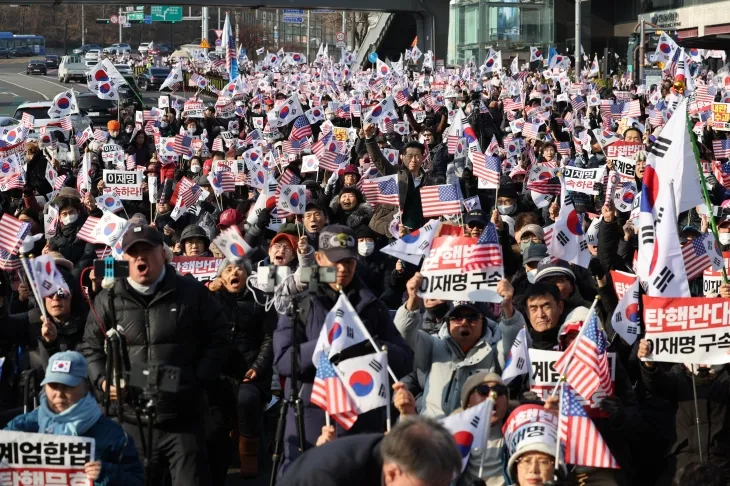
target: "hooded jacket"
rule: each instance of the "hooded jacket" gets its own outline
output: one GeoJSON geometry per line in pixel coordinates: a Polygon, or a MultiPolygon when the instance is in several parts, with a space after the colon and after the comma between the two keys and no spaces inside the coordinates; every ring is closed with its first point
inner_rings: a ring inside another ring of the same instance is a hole
{"type": "MultiPolygon", "coordinates": [[[[465,353],[452,338],[449,333],[448,322],[444,322],[438,335],[432,335],[422,330],[422,315],[419,309],[412,312],[406,309],[405,304],[398,309],[394,321],[398,330],[414,351],[415,357],[415,366],[421,380],[421,373],[424,373],[424,399],[421,414],[433,418],[438,418],[448,415],[461,406],[460,399],[461,389],[469,376],[480,371],[501,372],[506,354],[512,342],[506,348],[499,325],[495,322],[485,317],[482,336],[473,348],[465,353]]],[[[502,319],[501,325],[520,328],[526,324],[521,313],[516,311],[510,319],[502,319]]]]}
{"type": "Polygon", "coordinates": [[[330,219],[330,224],[342,224],[354,229],[361,225],[367,225],[370,221],[373,215],[373,207],[369,204],[365,202],[361,202],[353,209],[349,211],[344,210],[339,203],[339,197],[334,197],[330,203],[330,207],[332,216],[330,219]]]}

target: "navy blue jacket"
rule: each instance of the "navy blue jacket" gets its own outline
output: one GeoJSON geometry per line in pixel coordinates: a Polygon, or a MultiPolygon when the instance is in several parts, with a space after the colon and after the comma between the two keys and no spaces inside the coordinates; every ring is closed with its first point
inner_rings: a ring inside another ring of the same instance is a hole
{"type": "MultiPolygon", "coordinates": [[[[144,471],[131,436],[126,435],[122,427],[102,414],[99,419],[83,436],[95,439],[95,460],[101,461],[102,466],[99,478],[94,482],[94,486],[135,486],[144,484],[144,471]]],[[[8,424],[5,430],[39,433],[38,414],[39,408],[31,412],[17,417],[8,424]]]]}
{"type": "MultiPolygon", "coordinates": [[[[325,423],[325,411],[309,403],[316,369],[312,362],[315,347],[327,314],[337,301],[339,294],[323,283],[319,295],[306,297],[301,304],[304,328],[299,330],[300,353],[298,362],[300,394],[304,407],[305,449],[313,447],[325,423]]],[[[362,282],[357,276],[345,291],[348,298],[373,338],[380,344],[387,344],[388,363],[397,377],[406,376],[413,368],[413,352],[397,331],[386,305],[375,296],[362,282]]],[[[286,378],[285,395],[289,396],[290,387],[292,342],[291,343],[292,323],[288,316],[280,316],[274,336],[274,361],[281,376],[286,378]]],[[[385,432],[386,409],[382,407],[359,416],[353,427],[348,431],[343,430],[333,421],[331,423],[337,427],[337,436],[367,432],[385,432]]],[[[284,456],[282,471],[298,456],[298,445],[293,408],[289,407],[285,432],[284,456]]],[[[349,358],[374,352],[369,342],[343,351],[349,358]]]]}

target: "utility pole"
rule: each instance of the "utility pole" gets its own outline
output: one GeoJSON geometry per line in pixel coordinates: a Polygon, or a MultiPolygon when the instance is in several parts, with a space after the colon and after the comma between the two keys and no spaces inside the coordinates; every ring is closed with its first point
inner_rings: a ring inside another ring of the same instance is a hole
{"type": "Polygon", "coordinates": [[[121,19],[122,11],[121,6],[118,10],[118,23],[119,37],[118,42],[121,43],[122,43],[122,24],[121,19]]]}
{"type": "Polygon", "coordinates": [[[581,52],[580,54],[581,46],[581,0],[575,0],[575,68],[575,72],[576,80],[578,80],[580,75],[581,57],[581,52]]]}
{"type": "Polygon", "coordinates": [[[217,7],[217,14],[218,18],[217,25],[217,30],[221,30],[221,11],[220,7],[217,7]]]}
{"type": "MultiPolygon", "coordinates": [[[[201,38],[207,40],[208,34],[208,18],[209,12],[208,7],[202,7],[201,20],[201,25],[202,33],[201,38]]],[[[203,50],[207,53],[209,51],[206,49],[203,50]]]]}
{"type": "Polygon", "coordinates": [[[239,29],[239,12],[237,8],[236,10],[234,10],[235,31],[236,42],[237,46],[240,42],[239,29]]]}
{"type": "Polygon", "coordinates": [[[307,37],[306,55],[307,61],[310,62],[310,49],[311,41],[310,37],[311,29],[311,22],[310,24],[311,16],[311,10],[307,10],[307,34],[306,39],[307,37]]]}
{"type": "Polygon", "coordinates": [[[645,47],[645,20],[642,18],[640,21],[640,27],[639,60],[638,59],[639,67],[639,83],[643,83],[644,77],[644,69],[645,47]]]}
{"type": "Polygon", "coordinates": [[[84,45],[85,43],[85,34],[84,13],[84,6],[82,3],[81,8],[81,44],[84,45]]]}

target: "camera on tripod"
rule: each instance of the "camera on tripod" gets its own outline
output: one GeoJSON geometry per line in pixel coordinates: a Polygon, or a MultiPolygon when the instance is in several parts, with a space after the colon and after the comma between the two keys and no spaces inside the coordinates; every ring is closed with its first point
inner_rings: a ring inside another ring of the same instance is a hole
{"type": "MultiPolygon", "coordinates": [[[[281,285],[291,274],[291,269],[287,266],[260,266],[257,273],[258,279],[258,286],[263,292],[270,293],[274,293],[277,286],[281,285]]],[[[315,264],[310,266],[305,266],[300,268],[300,282],[309,284],[308,291],[315,292],[320,283],[334,283],[336,280],[336,267],[322,267],[315,264]]]]}
{"type": "Polygon", "coordinates": [[[133,362],[131,365],[131,370],[129,374],[129,382],[132,387],[140,388],[144,396],[149,396],[157,394],[160,392],[177,393],[180,387],[180,376],[181,370],[179,367],[163,365],[160,363],[150,363],[146,364],[133,362]]]}

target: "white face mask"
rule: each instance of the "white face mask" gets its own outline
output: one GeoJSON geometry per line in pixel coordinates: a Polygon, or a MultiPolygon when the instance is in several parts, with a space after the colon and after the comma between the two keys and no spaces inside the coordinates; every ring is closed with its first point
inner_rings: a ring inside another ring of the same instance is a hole
{"type": "Polygon", "coordinates": [[[536,269],[529,270],[525,273],[527,273],[527,278],[530,283],[534,283],[537,273],[537,269],[535,268],[536,269]]]}
{"type": "Polygon", "coordinates": [[[197,165],[195,166],[191,166],[191,172],[195,173],[199,173],[201,169],[201,167],[197,165]]]}
{"type": "Polygon", "coordinates": [[[190,128],[186,131],[188,131],[188,134],[192,136],[193,135],[196,133],[196,129],[194,128],[190,128]]]}
{"type": "Polygon", "coordinates": [[[68,225],[72,224],[77,221],[78,218],[78,214],[72,214],[61,217],[61,220],[64,225],[68,225]]]}
{"type": "Polygon", "coordinates": [[[131,134],[133,132],[133,128],[130,127],[130,128],[125,129],[126,133],[131,134]]]}
{"type": "Polygon", "coordinates": [[[721,245],[729,245],[730,243],[730,233],[719,233],[718,235],[719,241],[721,245]]]}
{"type": "Polygon", "coordinates": [[[513,205],[498,205],[497,208],[500,214],[504,215],[508,215],[512,213],[514,210],[515,206],[513,205]]]}
{"type": "Polygon", "coordinates": [[[160,127],[163,128],[167,128],[169,126],[168,122],[164,121],[160,123],[160,127]]]}
{"type": "Polygon", "coordinates": [[[358,242],[358,252],[361,256],[366,257],[372,254],[374,250],[374,242],[372,241],[361,241],[363,242],[358,242]]]}

